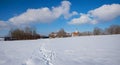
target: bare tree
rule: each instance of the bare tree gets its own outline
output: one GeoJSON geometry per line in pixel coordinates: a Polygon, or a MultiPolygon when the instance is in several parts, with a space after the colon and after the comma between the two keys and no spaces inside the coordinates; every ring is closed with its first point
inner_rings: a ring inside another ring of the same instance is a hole
{"type": "Polygon", "coordinates": [[[97,27],[95,27],[93,31],[93,34],[96,35],[101,35],[102,33],[102,29],[101,29],[97,27]]]}
{"type": "Polygon", "coordinates": [[[50,38],[55,38],[57,35],[57,33],[53,32],[50,34],[49,35],[50,38]]]}
{"type": "Polygon", "coordinates": [[[110,27],[106,29],[107,33],[110,34],[120,34],[120,26],[118,25],[111,25],[110,27]]]}
{"type": "Polygon", "coordinates": [[[22,39],[24,35],[24,31],[23,31],[19,29],[16,29],[11,31],[11,36],[12,38],[16,38],[18,40],[22,39]]]}
{"type": "Polygon", "coordinates": [[[19,40],[31,39],[35,39],[40,38],[40,35],[36,33],[36,30],[28,27],[24,28],[26,29],[18,29],[10,30],[10,33],[9,34],[11,37],[16,39],[19,40]]]}
{"type": "Polygon", "coordinates": [[[66,31],[65,33],[64,29],[62,29],[57,33],[57,37],[66,37],[66,31]]]}

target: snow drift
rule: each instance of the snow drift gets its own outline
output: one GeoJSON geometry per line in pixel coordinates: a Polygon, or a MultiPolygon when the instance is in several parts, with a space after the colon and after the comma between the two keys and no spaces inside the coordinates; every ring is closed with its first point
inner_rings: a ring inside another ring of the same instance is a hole
{"type": "Polygon", "coordinates": [[[120,35],[105,35],[100,36],[87,36],[79,37],[65,38],[47,39],[42,39],[27,41],[28,40],[22,41],[1,41],[0,44],[0,65],[120,65],[120,35]]]}

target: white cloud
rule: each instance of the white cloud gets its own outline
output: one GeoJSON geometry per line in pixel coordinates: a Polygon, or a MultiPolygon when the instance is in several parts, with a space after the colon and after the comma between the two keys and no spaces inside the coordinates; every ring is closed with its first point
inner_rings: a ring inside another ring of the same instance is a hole
{"type": "Polygon", "coordinates": [[[74,18],[68,23],[73,24],[82,24],[89,23],[94,24],[98,23],[102,21],[109,21],[114,19],[120,16],[120,4],[114,4],[110,5],[104,5],[100,7],[93,10],[88,11],[88,13],[80,16],[79,18],[74,18]]]}
{"type": "Polygon", "coordinates": [[[0,21],[0,30],[3,29],[9,28],[9,25],[3,21],[0,21]]]}
{"type": "Polygon", "coordinates": [[[12,24],[24,24],[34,22],[49,22],[53,21],[61,16],[64,16],[65,19],[67,19],[72,16],[77,14],[77,12],[73,11],[74,12],[70,13],[70,7],[71,3],[68,1],[62,1],[60,6],[56,7],[52,7],[52,9],[47,8],[47,7],[36,9],[29,9],[25,12],[17,16],[11,18],[7,21],[14,23],[12,24]]]}
{"type": "Polygon", "coordinates": [[[106,21],[111,20],[119,16],[120,16],[120,4],[114,4],[110,5],[104,5],[99,8],[98,8],[94,10],[89,11],[89,15],[90,13],[91,15],[99,20],[103,20],[106,21]]]}
{"type": "Polygon", "coordinates": [[[56,17],[53,17],[52,12],[46,7],[47,8],[35,9],[29,9],[24,13],[18,16],[16,16],[12,18],[9,19],[9,21],[15,24],[21,24],[33,22],[40,22],[38,21],[43,22],[45,22],[50,21],[56,17]]]}
{"type": "Polygon", "coordinates": [[[91,22],[91,20],[87,14],[80,14],[82,15],[78,18],[75,18],[71,20],[72,21],[68,23],[70,24],[80,24],[89,23],[90,20],[91,22]]]}

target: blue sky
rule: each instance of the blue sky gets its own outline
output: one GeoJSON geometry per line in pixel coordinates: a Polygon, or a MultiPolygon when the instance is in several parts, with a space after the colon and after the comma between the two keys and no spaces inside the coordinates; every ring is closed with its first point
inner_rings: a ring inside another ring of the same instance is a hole
{"type": "Polygon", "coordinates": [[[0,36],[2,36],[7,35],[10,28],[15,27],[28,26],[34,27],[36,28],[38,33],[41,34],[47,35],[52,32],[56,32],[62,28],[63,28],[68,32],[72,32],[76,30],[77,28],[80,32],[87,31],[92,31],[94,27],[99,27],[103,29],[108,27],[111,25],[116,24],[120,25],[120,0],[0,0],[0,28],[0,36]]]}

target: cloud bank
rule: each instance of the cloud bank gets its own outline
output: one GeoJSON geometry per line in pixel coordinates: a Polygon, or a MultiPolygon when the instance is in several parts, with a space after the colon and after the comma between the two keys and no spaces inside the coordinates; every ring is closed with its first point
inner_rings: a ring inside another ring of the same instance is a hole
{"type": "Polygon", "coordinates": [[[94,24],[98,23],[102,21],[104,22],[112,20],[120,16],[120,4],[112,4],[110,5],[104,5],[100,7],[93,10],[88,11],[88,13],[87,14],[81,13],[79,18],[74,18],[68,23],[71,24],[88,24],[86,23],[94,24]]]}
{"type": "Polygon", "coordinates": [[[14,23],[12,24],[23,24],[35,22],[41,22],[42,23],[49,22],[53,21],[57,19],[61,16],[64,16],[65,19],[67,19],[72,16],[77,14],[77,12],[73,11],[74,12],[70,13],[70,7],[71,3],[68,1],[62,1],[60,6],[57,7],[53,7],[50,9],[47,7],[36,9],[29,9],[25,12],[17,16],[11,18],[7,21],[14,23]]]}
{"type": "MultiPolygon", "coordinates": [[[[62,1],[60,5],[56,7],[54,7],[54,6],[50,8],[46,7],[35,9],[29,9],[25,12],[17,16],[16,16],[9,18],[7,22],[5,21],[0,21],[0,28],[9,28],[9,26],[19,25],[23,24],[36,23],[34,22],[47,23],[52,22],[57,19],[61,17],[62,15],[64,18],[65,19],[71,19],[69,18],[75,15],[77,15],[79,14],[75,11],[70,12],[70,8],[71,4],[69,1],[62,1]]],[[[83,13],[80,13],[80,17],[76,18],[74,18],[69,22],[67,23],[72,24],[78,24],[76,25],[85,24],[96,24],[100,22],[104,22],[112,20],[120,16],[120,4],[112,4],[110,5],[104,5],[100,7],[93,10],[88,11],[87,14],[83,13]]]]}

